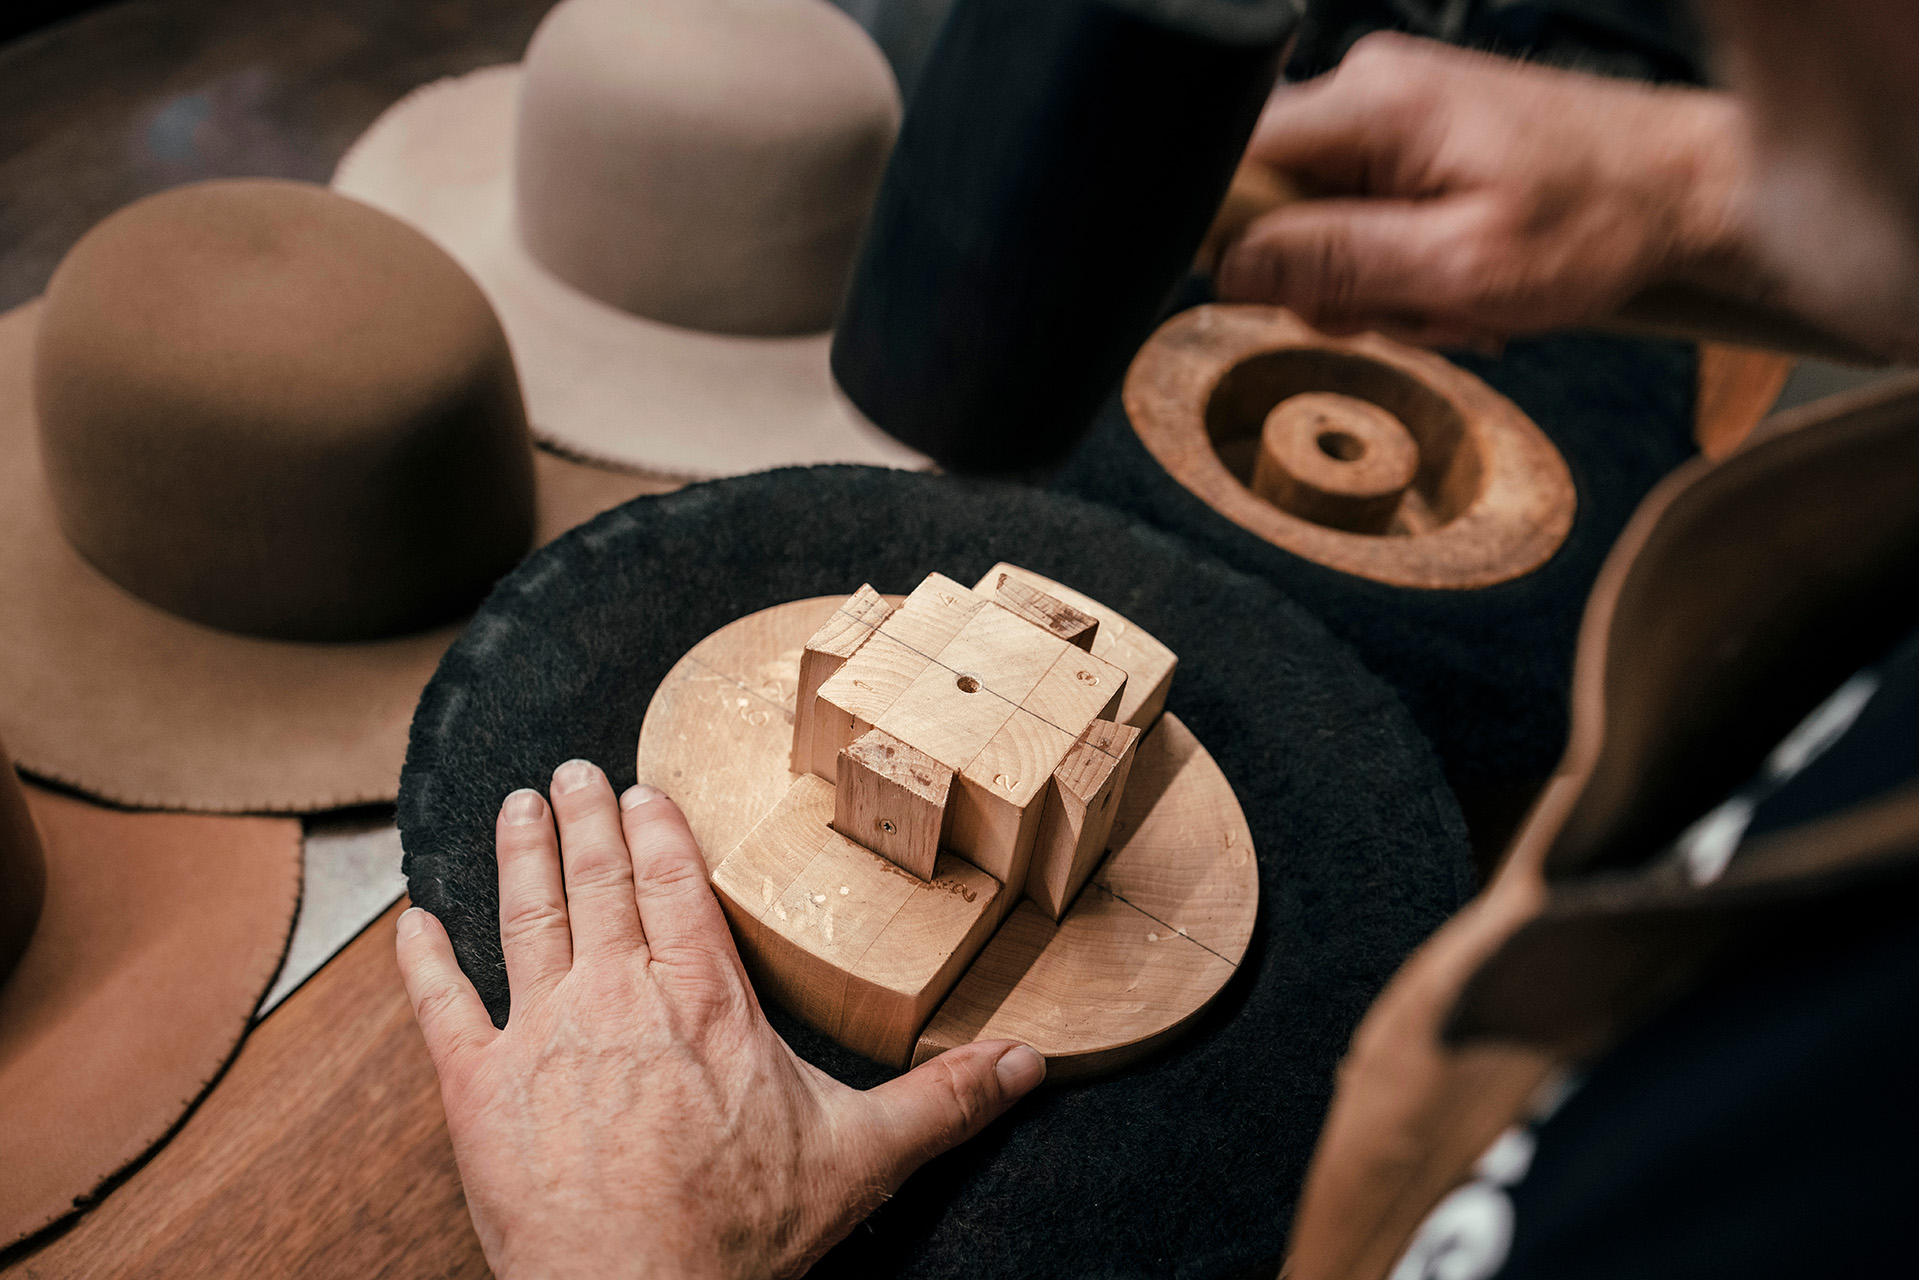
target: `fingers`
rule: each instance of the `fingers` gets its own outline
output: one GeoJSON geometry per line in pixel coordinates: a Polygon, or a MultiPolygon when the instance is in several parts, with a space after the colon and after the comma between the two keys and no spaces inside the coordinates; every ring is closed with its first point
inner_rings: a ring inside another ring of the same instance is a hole
{"type": "Polygon", "coordinates": [[[401,914],[396,928],[396,954],[411,1007],[437,1071],[443,1077],[468,1054],[486,1046],[498,1034],[475,990],[459,968],[443,925],[429,913],[414,906],[401,914]]]}
{"type": "Polygon", "coordinates": [[[549,990],[569,971],[572,961],[572,942],[556,832],[545,801],[535,790],[523,789],[508,795],[496,820],[496,851],[499,881],[499,921],[510,992],[515,1007],[549,990]]]}
{"type": "Polygon", "coordinates": [[[573,954],[578,960],[630,953],[645,944],[635,900],[632,867],[614,794],[603,772],[589,761],[573,760],[556,769],[552,785],[552,807],[556,815],[573,954]]]}
{"type": "Polygon", "coordinates": [[[1278,209],[1253,223],[1222,257],[1216,281],[1222,299],[1268,302],[1291,307],[1311,324],[1359,326],[1372,317],[1388,316],[1449,329],[1491,328],[1481,316],[1488,281],[1477,272],[1486,216],[1477,197],[1463,196],[1422,201],[1329,199],[1308,201],[1278,209]]]}
{"type": "Polygon", "coordinates": [[[922,1163],[970,1138],[1040,1083],[1046,1072],[1043,1058],[1028,1046],[1007,1041],[990,1041],[965,1045],[946,1052],[906,1074],[855,1097],[854,1105],[864,1108],[868,1156],[876,1164],[872,1175],[894,1188],[922,1163]]]}
{"type": "Polygon", "coordinates": [[[1326,193],[1415,194],[1397,188],[1421,166],[1406,163],[1432,143],[1434,75],[1446,67],[1448,49],[1388,32],[1360,40],[1331,74],[1297,85],[1282,85],[1272,96],[1255,129],[1246,155],[1326,193]]]}
{"type": "Polygon", "coordinates": [[[709,883],[706,865],[685,818],[676,804],[655,788],[642,784],[632,787],[620,797],[622,827],[632,860],[636,894],[642,927],[654,960],[718,957],[737,964],[725,918],[709,883]]]}

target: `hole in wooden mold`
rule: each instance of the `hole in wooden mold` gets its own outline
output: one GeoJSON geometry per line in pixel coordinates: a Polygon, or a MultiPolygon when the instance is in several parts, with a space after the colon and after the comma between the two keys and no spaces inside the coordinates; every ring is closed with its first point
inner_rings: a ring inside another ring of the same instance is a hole
{"type": "Polygon", "coordinates": [[[1315,440],[1319,450],[1328,457],[1338,461],[1351,462],[1359,460],[1366,452],[1366,446],[1359,438],[1345,431],[1332,430],[1320,433],[1315,440]]]}
{"type": "Polygon", "coordinates": [[[981,687],[979,680],[971,675],[960,675],[956,681],[956,685],[961,691],[969,694],[978,692],[981,687]]]}

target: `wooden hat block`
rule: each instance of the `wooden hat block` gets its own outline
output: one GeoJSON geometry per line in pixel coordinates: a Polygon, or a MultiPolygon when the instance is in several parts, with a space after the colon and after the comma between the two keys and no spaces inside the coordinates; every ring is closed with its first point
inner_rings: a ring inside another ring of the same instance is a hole
{"type": "Polygon", "coordinates": [[[637,770],[678,797],[708,858],[713,882],[758,990],[842,1043],[882,1062],[905,1067],[977,1038],[1020,1038],[1046,1054],[1054,1079],[1113,1070],[1173,1036],[1218,993],[1245,952],[1258,899],[1251,835],[1225,777],[1178,719],[1161,713],[1177,658],[1128,620],[1052,581],[1002,563],[971,588],[934,573],[907,597],[886,599],[866,586],[849,598],[796,601],[739,620],[706,639],[669,672],[646,713],[637,770]]]}
{"type": "Polygon", "coordinates": [[[1435,354],[1370,334],[1340,339],[1320,333],[1280,307],[1211,304],[1172,316],[1144,345],[1127,372],[1122,396],[1129,419],[1146,449],[1182,486],[1230,520],[1275,546],[1328,567],[1398,587],[1476,589],[1523,576],[1548,561],[1570,533],[1577,500],[1570,472],[1553,444],[1516,405],[1464,370],[1435,354]]]}

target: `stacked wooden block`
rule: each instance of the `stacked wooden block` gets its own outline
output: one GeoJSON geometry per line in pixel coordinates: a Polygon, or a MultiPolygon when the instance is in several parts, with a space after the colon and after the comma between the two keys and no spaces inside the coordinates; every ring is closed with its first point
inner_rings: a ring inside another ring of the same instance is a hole
{"type": "Polygon", "coordinates": [[[1002,564],[972,589],[934,573],[895,609],[868,586],[851,596],[807,645],[800,668],[792,763],[800,777],[783,800],[715,871],[714,880],[757,978],[788,1004],[841,1041],[883,1060],[905,1063],[920,1028],[1023,894],[1057,921],[1102,859],[1139,736],[1162,709],[1175,662],[1170,651],[1092,602],[1002,564]]]}

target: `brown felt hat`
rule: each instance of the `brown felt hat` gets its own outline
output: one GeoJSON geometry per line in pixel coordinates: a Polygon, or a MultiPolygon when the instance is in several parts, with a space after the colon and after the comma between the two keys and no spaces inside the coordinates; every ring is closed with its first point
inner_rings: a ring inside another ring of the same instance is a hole
{"type": "Polygon", "coordinates": [[[57,269],[44,298],[0,317],[0,575],[9,603],[0,613],[0,727],[23,770],[124,805],[224,812],[299,812],[394,799],[413,704],[462,617],[531,546],[661,481],[583,466],[533,449],[507,344],[487,299],[446,253],[396,219],[316,185],[248,179],[197,184],[140,200],[85,235],[57,269]]]}
{"type": "Polygon", "coordinates": [[[0,749],[0,1249],[73,1213],[167,1136],[231,1060],[283,956],[300,893],[301,829],[296,820],[131,812],[109,809],[21,783],[0,749]]]}

